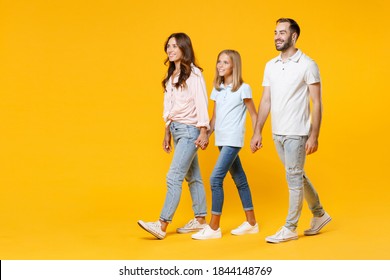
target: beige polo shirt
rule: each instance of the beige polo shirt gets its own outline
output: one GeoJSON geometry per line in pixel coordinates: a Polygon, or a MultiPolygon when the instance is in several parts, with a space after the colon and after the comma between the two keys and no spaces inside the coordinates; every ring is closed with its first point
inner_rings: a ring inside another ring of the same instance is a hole
{"type": "Polygon", "coordinates": [[[309,135],[311,123],[310,118],[310,101],[308,85],[320,82],[320,75],[318,67],[314,61],[299,50],[285,62],[282,62],[281,55],[269,61],[265,67],[264,76],[262,85],[265,87],[270,87],[271,101],[271,115],[272,133],[279,135],[309,135]]]}

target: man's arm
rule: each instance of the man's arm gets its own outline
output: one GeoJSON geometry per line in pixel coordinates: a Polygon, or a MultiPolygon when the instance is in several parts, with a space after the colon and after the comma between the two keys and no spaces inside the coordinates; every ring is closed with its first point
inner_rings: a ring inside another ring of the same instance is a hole
{"type": "Polygon", "coordinates": [[[322,106],[321,87],[321,83],[317,83],[309,85],[309,93],[312,104],[311,129],[310,134],[305,147],[307,155],[311,154],[317,151],[318,147],[318,140],[319,136],[322,117],[322,106]]]}

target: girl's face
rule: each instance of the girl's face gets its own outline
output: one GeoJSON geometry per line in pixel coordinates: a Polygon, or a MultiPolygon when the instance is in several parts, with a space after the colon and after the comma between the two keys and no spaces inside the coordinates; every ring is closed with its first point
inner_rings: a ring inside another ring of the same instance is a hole
{"type": "Polygon", "coordinates": [[[167,44],[166,51],[169,61],[174,62],[180,62],[183,56],[183,54],[179,47],[178,46],[174,37],[170,38],[167,44]]]}
{"type": "Polygon", "coordinates": [[[217,69],[219,76],[224,77],[225,79],[233,75],[233,64],[231,59],[227,54],[223,53],[219,56],[217,63],[217,69]]]}

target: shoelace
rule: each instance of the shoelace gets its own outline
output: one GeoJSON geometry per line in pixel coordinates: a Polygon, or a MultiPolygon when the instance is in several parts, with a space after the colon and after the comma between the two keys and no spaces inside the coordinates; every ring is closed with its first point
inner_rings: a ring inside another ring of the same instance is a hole
{"type": "Polygon", "coordinates": [[[278,237],[282,235],[283,237],[285,234],[285,230],[286,228],[285,227],[281,227],[277,233],[276,236],[278,236],[278,237]]]}
{"type": "Polygon", "coordinates": [[[152,222],[154,223],[150,223],[149,225],[151,228],[161,230],[161,226],[160,223],[156,222],[152,222]]]}
{"type": "Polygon", "coordinates": [[[192,219],[194,220],[189,221],[186,225],[185,227],[188,228],[193,226],[196,220],[197,219],[192,219]]]}

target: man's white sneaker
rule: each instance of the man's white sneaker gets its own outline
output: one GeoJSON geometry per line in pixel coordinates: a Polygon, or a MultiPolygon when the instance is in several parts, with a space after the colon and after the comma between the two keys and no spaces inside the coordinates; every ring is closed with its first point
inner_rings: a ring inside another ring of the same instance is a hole
{"type": "Polygon", "coordinates": [[[311,220],[311,228],[304,231],[304,235],[310,236],[311,235],[315,235],[327,224],[331,221],[331,217],[326,212],[320,217],[313,217],[311,220]]]}
{"type": "Polygon", "coordinates": [[[183,227],[177,228],[177,233],[186,233],[195,232],[203,229],[206,227],[207,223],[202,224],[198,222],[196,218],[195,218],[191,220],[185,225],[183,227]]]}
{"type": "Polygon", "coordinates": [[[257,222],[254,226],[250,225],[246,220],[245,222],[241,224],[238,228],[231,230],[231,234],[236,235],[253,234],[257,233],[259,232],[259,228],[257,222]]]}
{"type": "Polygon", "coordinates": [[[271,236],[266,237],[266,239],[265,240],[270,243],[277,243],[284,242],[292,240],[298,239],[298,233],[297,235],[296,231],[292,231],[289,229],[283,226],[277,233],[271,236]]]}
{"type": "Polygon", "coordinates": [[[155,222],[145,222],[141,220],[139,220],[138,223],[139,226],[145,230],[150,233],[154,236],[159,239],[164,239],[166,235],[166,232],[162,231],[161,228],[161,223],[159,220],[155,222]]]}
{"type": "Polygon", "coordinates": [[[204,229],[192,235],[192,238],[198,240],[214,239],[221,238],[222,236],[220,227],[216,230],[211,229],[211,228],[208,224],[204,229]]]}

